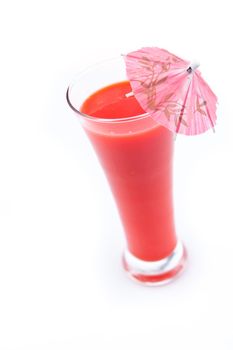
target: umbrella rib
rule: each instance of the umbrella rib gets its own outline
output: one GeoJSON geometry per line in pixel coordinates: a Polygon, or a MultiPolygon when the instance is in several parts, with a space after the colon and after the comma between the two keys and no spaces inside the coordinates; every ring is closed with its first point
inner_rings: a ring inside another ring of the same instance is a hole
{"type": "MultiPolygon", "coordinates": [[[[214,123],[210,115],[210,113],[207,105],[205,106],[206,108],[207,115],[212,126],[213,131],[215,132],[214,123]]],[[[199,90],[201,95],[204,100],[207,100],[203,97],[204,95],[201,88],[200,87],[199,85],[199,90]]]]}
{"type": "Polygon", "coordinates": [[[182,120],[182,119],[184,112],[184,111],[186,104],[189,92],[191,84],[191,80],[190,80],[187,91],[185,97],[180,113],[178,120],[178,123],[176,129],[176,133],[180,132],[179,131],[182,120]]]}
{"type": "Polygon", "coordinates": [[[207,114],[213,129],[213,131],[215,131],[214,124],[212,119],[210,115],[208,107],[206,105],[206,108],[207,114]]]}

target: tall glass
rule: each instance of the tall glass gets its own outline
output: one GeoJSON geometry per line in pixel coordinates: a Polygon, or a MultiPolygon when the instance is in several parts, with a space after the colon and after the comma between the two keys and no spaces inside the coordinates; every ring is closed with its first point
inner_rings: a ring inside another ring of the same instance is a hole
{"type": "Polygon", "coordinates": [[[67,90],[67,100],[70,106],[79,118],[98,156],[100,162],[104,170],[114,197],[124,229],[127,244],[123,256],[123,266],[126,271],[133,279],[145,284],[152,285],[164,284],[174,279],[183,269],[186,258],[186,253],[182,243],[178,240],[175,229],[174,219],[172,177],[174,140],[173,133],[157,123],[147,113],[125,118],[110,118],[98,118],[82,113],[82,104],[91,94],[104,87],[112,84],[127,80],[123,58],[119,58],[103,62],[92,67],[79,74],[67,90]]]}

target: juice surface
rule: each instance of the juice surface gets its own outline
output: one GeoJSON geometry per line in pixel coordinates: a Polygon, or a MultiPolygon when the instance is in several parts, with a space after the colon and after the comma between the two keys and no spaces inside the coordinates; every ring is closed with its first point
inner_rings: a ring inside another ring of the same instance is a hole
{"type": "Polygon", "coordinates": [[[173,134],[163,127],[155,124],[151,117],[132,122],[124,122],[123,118],[140,115],[145,113],[134,97],[125,97],[131,90],[129,82],[125,81],[108,86],[91,95],[83,104],[81,112],[94,117],[109,119],[122,118],[122,126],[119,122],[119,132],[98,132],[98,125],[94,128],[84,127],[96,151],[107,176],[111,189],[115,198],[125,231],[129,251],[137,258],[148,261],[160,260],[169,255],[176,246],[176,238],[173,215],[172,182],[173,134]]]}
{"type": "Polygon", "coordinates": [[[105,87],[99,90],[92,95],[83,103],[81,111],[87,114],[95,117],[111,119],[114,118],[122,118],[144,114],[145,112],[142,108],[137,101],[134,96],[128,97],[128,98],[124,96],[131,91],[131,87],[129,82],[125,81],[105,87]]]}

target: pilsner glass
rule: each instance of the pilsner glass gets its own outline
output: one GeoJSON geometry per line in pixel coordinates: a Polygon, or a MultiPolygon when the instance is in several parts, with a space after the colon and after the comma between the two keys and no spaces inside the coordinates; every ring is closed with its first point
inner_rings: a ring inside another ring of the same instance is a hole
{"type": "MultiPolygon", "coordinates": [[[[124,59],[120,57],[97,64],[79,74],[67,90],[67,101],[78,117],[96,152],[107,178],[116,203],[124,230],[127,244],[123,254],[123,266],[130,277],[144,284],[151,285],[158,285],[166,283],[178,276],[183,269],[186,258],[186,252],[184,246],[177,238],[174,221],[173,198],[173,164],[174,136],[172,132],[160,125],[147,113],[125,117],[120,116],[96,117],[82,112],[82,106],[89,96],[104,87],[127,80],[124,59]]],[[[128,96],[123,96],[122,105],[124,100],[128,96]]],[[[111,104],[111,100],[105,102],[111,104]]]]}

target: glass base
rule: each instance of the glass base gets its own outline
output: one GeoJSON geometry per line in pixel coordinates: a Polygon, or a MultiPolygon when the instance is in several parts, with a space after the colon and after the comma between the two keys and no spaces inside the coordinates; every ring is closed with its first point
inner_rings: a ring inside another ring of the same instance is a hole
{"type": "Polygon", "coordinates": [[[180,275],[184,268],[187,256],[187,253],[185,248],[181,242],[178,242],[172,254],[165,258],[157,261],[146,261],[138,259],[127,250],[124,252],[123,259],[123,266],[130,278],[145,285],[152,286],[157,286],[166,284],[172,281],[180,275]]]}

